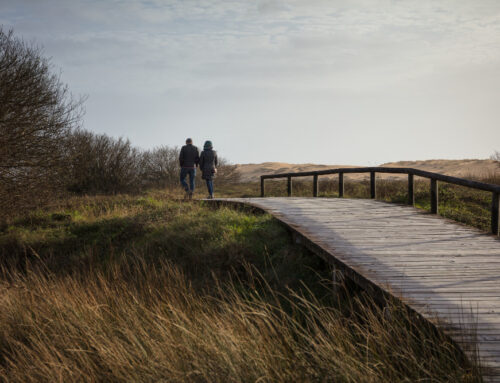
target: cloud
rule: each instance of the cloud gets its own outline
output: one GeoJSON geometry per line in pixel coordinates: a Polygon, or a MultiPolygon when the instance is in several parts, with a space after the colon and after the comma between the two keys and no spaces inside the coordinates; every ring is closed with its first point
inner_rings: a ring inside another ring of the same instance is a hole
{"type": "MultiPolygon", "coordinates": [[[[63,77],[73,90],[98,98],[99,102],[89,102],[88,118],[96,127],[99,120],[116,121],[115,131],[128,123],[120,119],[119,106],[127,109],[128,120],[137,123],[145,116],[132,117],[134,100],[156,106],[136,107],[159,119],[175,118],[175,123],[195,125],[212,117],[221,126],[228,122],[213,110],[218,102],[248,121],[249,126],[266,121],[243,111],[247,105],[252,105],[269,119],[292,127],[299,120],[305,125],[308,112],[314,113],[316,126],[310,133],[318,135],[329,120],[338,120],[356,130],[368,123],[397,128],[407,116],[417,122],[422,113],[429,113],[428,121],[436,121],[438,113],[427,101],[447,88],[467,93],[469,105],[475,99],[483,99],[479,90],[472,85],[481,82],[483,91],[491,97],[498,94],[498,88],[483,79],[486,72],[491,79],[500,77],[500,3],[496,0],[469,1],[465,0],[422,0],[418,1],[372,0],[260,0],[256,1],[238,0],[117,0],[109,1],[87,0],[48,0],[44,1],[18,0],[14,2],[0,2],[1,22],[30,40],[34,39],[45,46],[46,52],[63,71],[63,77]],[[202,111],[193,121],[175,111],[202,111]],[[360,115],[358,103],[371,113],[371,120],[360,115]],[[400,115],[390,108],[395,103],[407,112],[400,115]],[[342,105],[342,112],[328,110],[328,105],[342,105]],[[379,112],[371,107],[379,99],[379,112]],[[162,110],[161,105],[176,105],[162,110]],[[304,111],[299,118],[296,114],[299,109],[304,111]],[[404,99],[405,106],[395,102],[404,99]],[[324,106],[318,113],[317,104],[324,106]]],[[[454,93],[445,93],[450,100],[445,109],[451,116],[454,104],[462,109],[457,115],[457,121],[466,108],[454,93]]],[[[487,109],[476,108],[486,116],[488,129],[498,116],[487,109]]],[[[462,119],[472,121],[471,112],[462,119]]]]}
{"type": "Polygon", "coordinates": [[[354,1],[350,7],[339,1],[282,1],[274,0],[253,2],[241,1],[112,1],[51,1],[42,3],[20,0],[17,10],[24,18],[15,20],[19,28],[37,37],[61,59],[62,66],[80,66],[95,71],[102,68],[117,67],[116,75],[121,76],[119,68],[139,70],[145,77],[151,74],[165,78],[164,87],[178,87],[181,80],[188,87],[208,87],[222,82],[236,84],[289,82],[293,77],[299,83],[312,85],[339,83],[352,83],[359,88],[358,78],[378,76],[381,83],[405,76],[413,78],[444,68],[486,63],[500,59],[499,5],[487,1],[476,7],[467,2],[448,1],[434,2],[354,1]],[[164,70],[174,71],[163,77],[164,70]]]}

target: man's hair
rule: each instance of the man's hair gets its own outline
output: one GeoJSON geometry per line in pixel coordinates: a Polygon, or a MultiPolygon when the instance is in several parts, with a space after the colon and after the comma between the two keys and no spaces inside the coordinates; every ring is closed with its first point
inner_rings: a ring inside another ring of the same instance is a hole
{"type": "Polygon", "coordinates": [[[191,138],[187,138],[186,140],[186,144],[192,144],[192,139],[191,138]]]}

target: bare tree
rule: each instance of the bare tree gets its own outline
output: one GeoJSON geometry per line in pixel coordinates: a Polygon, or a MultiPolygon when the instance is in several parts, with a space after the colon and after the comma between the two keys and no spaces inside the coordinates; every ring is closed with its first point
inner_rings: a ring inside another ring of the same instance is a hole
{"type": "Polygon", "coordinates": [[[500,162],[500,151],[495,151],[490,157],[490,159],[500,162]]]}
{"type": "Polygon", "coordinates": [[[64,147],[62,143],[71,129],[79,124],[81,118],[83,100],[74,100],[58,75],[51,73],[52,68],[48,59],[44,58],[42,50],[14,36],[12,30],[6,32],[0,26],[0,209],[3,217],[10,212],[32,207],[44,201],[57,189],[64,147]]]}
{"type": "Polygon", "coordinates": [[[99,193],[110,194],[139,191],[143,186],[141,168],[142,156],[139,150],[132,147],[129,140],[115,139],[103,134],[96,134],[83,130],[75,130],[67,141],[67,155],[66,159],[67,167],[68,191],[84,194],[94,194],[99,193]]]}
{"type": "Polygon", "coordinates": [[[179,153],[180,151],[178,147],[161,146],[152,150],[146,151],[142,154],[143,179],[145,186],[162,187],[172,187],[177,185],[178,183],[180,169],[179,160],[179,153]]]}

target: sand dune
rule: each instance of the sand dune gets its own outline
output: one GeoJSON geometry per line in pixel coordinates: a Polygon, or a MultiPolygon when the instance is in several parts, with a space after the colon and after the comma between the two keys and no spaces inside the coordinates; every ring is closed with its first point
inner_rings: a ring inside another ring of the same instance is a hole
{"type": "MultiPolygon", "coordinates": [[[[487,176],[495,173],[500,174],[500,162],[491,160],[464,159],[466,160],[435,160],[413,161],[401,161],[382,164],[379,166],[394,167],[410,167],[443,174],[466,178],[487,176]]],[[[258,181],[260,176],[264,174],[276,174],[292,172],[296,172],[320,170],[343,167],[357,167],[359,166],[341,165],[301,164],[293,164],[277,162],[265,162],[258,164],[243,164],[237,165],[241,175],[242,182],[258,181]]],[[[348,178],[357,179],[362,179],[368,176],[361,174],[351,174],[348,178]]],[[[380,175],[386,178],[398,178],[398,176],[390,175],[380,175]]]]}

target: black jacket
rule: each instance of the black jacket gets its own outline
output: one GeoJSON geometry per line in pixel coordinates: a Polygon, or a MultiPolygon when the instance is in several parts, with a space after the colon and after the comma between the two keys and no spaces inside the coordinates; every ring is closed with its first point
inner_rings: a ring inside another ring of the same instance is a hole
{"type": "Polygon", "coordinates": [[[208,150],[203,150],[201,154],[199,164],[200,164],[200,168],[202,172],[202,179],[212,179],[215,173],[215,169],[218,164],[218,160],[216,151],[210,149],[208,150]]]}
{"type": "Polygon", "coordinates": [[[191,144],[187,144],[182,147],[180,152],[179,159],[180,166],[184,168],[194,168],[198,165],[199,161],[199,151],[197,147],[191,144]]]}

